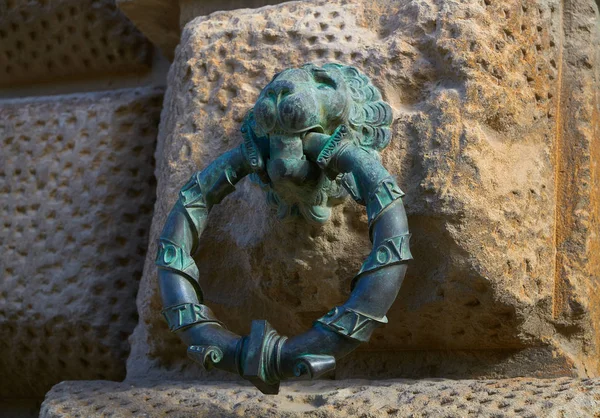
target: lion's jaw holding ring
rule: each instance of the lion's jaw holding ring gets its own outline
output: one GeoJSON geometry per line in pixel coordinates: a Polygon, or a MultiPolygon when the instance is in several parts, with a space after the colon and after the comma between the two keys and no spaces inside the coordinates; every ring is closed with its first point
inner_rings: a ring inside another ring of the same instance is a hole
{"type": "Polygon", "coordinates": [[[304,151],[304,139],[310,132],[331,136],[340,125],[349,127],[353,142],[376,153],[385,147],[389,141],[389,126],[391,122],[391,107],[381,100],[381,94],[364,75],[354,68],[337,64],[326,64],[322,68],[310,63],[300,68],[289,69],[277,74],[262,91],[253,109],[249,112],[243,125],[244,130],[250,131],[263,152],[268,179],[263,178],[260,183],[267,190],[269,203],[276,207],[281,218],[291,215],[300,215],[308,220],[323,223],[329,218],[331,206],[341,202],[347,195],[339,179],[330,180],[314,163],[307,161],[304,151]]]}

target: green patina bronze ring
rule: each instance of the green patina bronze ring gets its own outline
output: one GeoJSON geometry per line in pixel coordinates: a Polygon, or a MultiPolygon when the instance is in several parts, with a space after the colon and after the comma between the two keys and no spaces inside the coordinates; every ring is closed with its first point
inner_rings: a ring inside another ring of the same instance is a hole
{"type": "Polygon", "coordinates": [[[264,88],[252,110],[248,112],[241,129],[244,140],[240,146],[222,155],[205,169],[195,174],[181,190],[179,198],[169,215],[158,243],[157,265],[165,318],[172,332],[176,332],[187,345],[189,357],[207,368],[214,367],[239,374],[254,383],[263,393],[277,394],[281,379],[304,375],[315,378],[335,368],[336,360],[350,353],[362,342],[368,341],[375,328],[387,322],[386,314],[396,298],[405,274],[407,261],[411,259],[408,225],[402,199],[403,194],[395,180],[381,164],[378,153],[390,142],[391,107],[382,100],[379,90],[354,67],[332,64],[321,66],[308,64],[302,67],[281,72],[264,88]],[[234,189],[234,185],[247,175],[262,186],[280,217],[299,216],[311,222],[326,222],[332,207],[349,195],[367,208],[372,251],[353,280],[349,299],[317,320],[309,331],[291,338],[281,336],[264,320],[253,320],[249,336],[241,337],[227,330],[203,302],[198,269],[191,255],[195,253],[210,210],[234,189]]]}

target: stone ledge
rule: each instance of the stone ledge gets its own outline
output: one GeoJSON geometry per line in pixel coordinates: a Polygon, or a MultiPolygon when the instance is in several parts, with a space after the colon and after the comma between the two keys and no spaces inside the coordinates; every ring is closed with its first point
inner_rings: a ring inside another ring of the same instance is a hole
{"type": "Polygon", "coordinates": [[[205,16],[218,11],[246,8],[257,8],[280,3],[288,0],[181,0],[177,1],[167,0],[116,0],[118,7],[134,24],[139,30],[159,48],[165,57],[172,61],[174,57],[174,51],[180,40],[180,30],[190,21],[199,16],[205,16]]]}
{"type": "Polygon", "coordinates": [[[69,417],[235,417],[244,416],[295,417],[348,417],[365,416],[372,417],[411,416],[418,417],[433,416],[456,417],[472,416],[483,417],[594,417],[600,415],[600,379],[544,379],[519,378],[500,380],[381,380],[377,381],[359,380],[300,382],[283,383],[279,396],[263,395],[251,386],[235,382],[195,382],[173,381],[167,382],[133,381],[120,383],[105,381],[69,381],[58,384],[47,394],[40,413],[40,418],[69,417]]]}

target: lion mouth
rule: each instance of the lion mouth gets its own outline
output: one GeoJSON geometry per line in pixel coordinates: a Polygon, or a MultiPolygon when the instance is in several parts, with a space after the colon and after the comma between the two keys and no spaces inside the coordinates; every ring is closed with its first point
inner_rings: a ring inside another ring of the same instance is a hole
{"type": "Polygon", "coordinates": [[[274,129],[269,132],[269,135],[286,136],[291,135],[295,135],[299,136],[303,138],[310,133],[323,133],[325,132],[324,128],[320,125],[317,125],[310,127],[299,130],[294,131],[279,129],[274,129]]]}
{"type": "Polygon", "coordinates": [[[318,125],[313,127],[312,127],[301,132],[300,135],[303,138],[307,136],[308,134],[313,133],[319,133],[323,134],[324,133],[324,129],[322,126],[318,125]]]}

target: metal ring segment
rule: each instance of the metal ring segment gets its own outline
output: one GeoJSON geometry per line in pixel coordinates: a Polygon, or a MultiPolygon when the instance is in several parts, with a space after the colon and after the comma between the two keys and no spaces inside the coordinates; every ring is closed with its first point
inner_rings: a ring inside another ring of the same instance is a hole
{"type": "Polygon", "coordinates": [[[192,259],[210,209],[234,189],[234,184],[250,173],[260,171],[264,165],[249,141],[222,155],[205,169],[195,174],[182,189],[178,200],[169,215],[160,239],[157,260],[159,281],[165,316],[172,331],[176,331],[189,348],[189,355],[205,367],[214,367],[241,375],[256,385],[263,393],[277,394],[280,380],[302,375],[315,378],[335,368],[336,360],[350,353],[362,342],[368,341],[375,328],[387,322],[386,314],[396,298],[406,271],[406,262],[412,258],[409,247],[409,234],[407,220],[402,200],[403,193],[378,159],[366,150],[343,140],[345,132],[342,128],[328,143],[324,151],[307,152],[307,157],[319,165],[331,176],[344,176],[342,182],[356,201],[366,204],[373,249],[352,283],[352,291],[348,300],[317,320],[309,331],[289,339],[278,334],[267,321],[253,320],[250,336],[241,337],[227,330],[202,303],[203,297],[199,281],[200,274],[192,259]]]}

